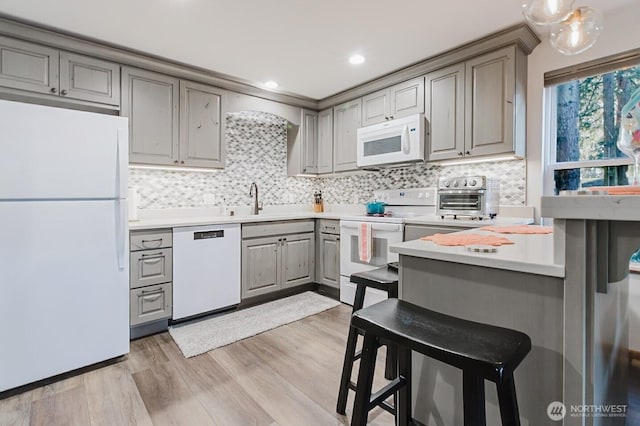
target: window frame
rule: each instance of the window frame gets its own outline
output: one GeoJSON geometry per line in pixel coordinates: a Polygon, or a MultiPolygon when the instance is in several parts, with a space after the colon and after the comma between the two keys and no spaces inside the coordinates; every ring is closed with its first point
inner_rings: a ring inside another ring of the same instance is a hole
{"type": "Polygon", "coordinates": [[[640,48],[629,51],[557,70],[551,71],[544,74],[543,111],[543,196],[555,195],[555,183],[554,176],[556,171],[580,168],[614,167],[624,165],[634,165],[634,160],[629,157],[625,157],[597,160],[585,160],[566,162],[556,162],[557,142],[557,105],[556,86],[571,81],[616,71],[620,69],[632,67],[640,67],[640,48]]]}

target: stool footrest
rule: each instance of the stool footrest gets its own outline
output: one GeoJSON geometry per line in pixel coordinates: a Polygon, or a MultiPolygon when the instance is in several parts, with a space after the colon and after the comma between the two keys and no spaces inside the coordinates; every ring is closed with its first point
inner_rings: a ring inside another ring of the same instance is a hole
{"type": "Polygon", "coordinates": [[[393,394],[398,390],[406,385],[406,379],[401,376],[396,378],[371,396],[368,409],[369,410],[376,406],[380,406],[381,408],[386,409],[384,404],[393,409],[393,411],[388,411],[395,415],[395,408],[384,402],[387,398],[393,394]]]}

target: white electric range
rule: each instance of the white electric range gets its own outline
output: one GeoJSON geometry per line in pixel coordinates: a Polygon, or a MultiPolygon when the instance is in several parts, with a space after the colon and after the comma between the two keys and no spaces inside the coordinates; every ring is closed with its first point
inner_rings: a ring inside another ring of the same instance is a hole
{"type": "MultiPolygon", "coordinates": [[[[436,188],[414,188],[374,191],[374,199],[386,203],[385,215],[380,216],[358,215],[342,217],[340,223],[340,299],[343,303],[352,304],[355,296],[356,285],[350,282],[350,274],[375,269],[399,260],[398,254],[389,252],[389,246],[403,241],[404,231],[404,220],[408,217],[434,215],[436,210],[436,188]],[[370,262],[362,262],[359,258],[359,229],[362,222],[371,223],[372,243],[372,255],[370,262]]],[[[386,292],[368,288],[365,298],[365,306],[386,299],[386,292]]]]}

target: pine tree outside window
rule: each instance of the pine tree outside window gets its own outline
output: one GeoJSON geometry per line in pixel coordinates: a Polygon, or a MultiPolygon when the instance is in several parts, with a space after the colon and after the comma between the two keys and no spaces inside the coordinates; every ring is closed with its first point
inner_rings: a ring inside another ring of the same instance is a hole
{"type": "Polygon", "coordinates": [[[606,186],[629,185],[633,180],[633,161],[617,149],[616,145],[620,123],[620,110],[629,100],[631,95],[640,85],[640,64],[633,66],[591,76],[571,80],[555,85],[547,87],[547,118],[549,125],[548,163],[545,173],[545,193],[550,194],[565,190],[574,190],[596,186],[606,186]]]}

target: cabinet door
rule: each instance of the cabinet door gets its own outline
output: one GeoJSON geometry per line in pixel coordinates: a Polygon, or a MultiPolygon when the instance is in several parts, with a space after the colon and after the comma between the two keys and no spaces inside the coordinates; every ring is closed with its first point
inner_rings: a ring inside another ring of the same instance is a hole
{"type": "Polygon", "coordinates": [[[419,77],[391,87],[389,90],[390,96],[389,119],[394,119],[424,112],[425,108],[424,77],[419,77]]]}
{"type": "Polygon", "coordinates": [[[60,52],[60,95],[69,98],[120,106],[120,66],[117,64],[88,57],[65,52],[60,52]]]}
{"type": "Polygon", "coordinates": [[[59,52],[54,49],[5,37],[0,36],[0,86],[41,93],[48,93],[57,94],[59,78],[59,52]]]}
{"type": "Polygon", "coordinates": [[[129,118],[130,152],[130,162],[163,165],[172,165],[178,163],[178,128],[179,80],[165,75],[137,69],[123,68],[122,75],[122,91],[123,95],[121,115],[129,118]]]}
{"type": "Polygon", "coordinates": [[[466,62],[465,141],[465,155],[481,155],[501,153],[514,151],[513,129],[514,119],[514,111],[513,104],[515,88],[515,47],[509,47],[479,57],[466,62]]]}
{"type": "Polygon", "coordinates": [[[359,99],[341,105],[334,108],[334,172],[343,171],[356,170],[357,166],[356,162],[357,158],[357,130],[360,126],[361,120],[361,100],[359,99]]]}
{"type": "Polygon", "coordinates": [[[280,289],[281,269],[280,255],[281,247],[281,237],[268,237],[245,240],[242,241],[242,299],[267,293],[280,289]]]}
{"type": "Polygon", "coordinates": [[[362,125],[366,126],[383,122],[389,119],[389,89],[385,89],[380,91],[372,93],[363,97],[362,100],[362,125]]]}
{"type": "Polygon", "coordinates": [[[302,284],[313,282],[315,275],[315,233],[311,233],[288,235],[282,238],[282,287],[287,288],[302,284]]]}
{"type": "Polygon", "coordinates": [[[333,109],[328,109],[318,113],[318,134],[317,138],[318,148],[317,173],[329,173],[333,172],[333,109]]]}
{"type": "Polygon", "coordinates": [[[340,260],[340,243],[338,235],[320,234],[320,247],[319,260],[320,264],[319,271],[320,276],[318,282],[335,288],[339,288],[339,282],[340,276],[339,272],[340,260]]]}
{"type": "Polygon", "coordinates": [[[180,81],[180,138],[179,159],[181,165],[200,167],[223,168],[225,159],[224,131],[226,118],[224,111],[224,91],[213,87],[191,82],[180,81]]]}
{"type": "Polygon", "coordinates": [[[429,74],[425,78],[425,115],[428,121],[430,132],[430,139],[428,153],[428,161],[440,160],[460,157],[464,155],[464,82],[465,64],[461,63],[429,74]]]}
{"type": "Polygon", "coordinates": [[[302,167],[302,173],[317,173],[318,165],[318,142],[317,144],[318,132],[317,126],[318,118],[318,114],[313,111],[303,110],[302,115],[303,123],[302,121],[303,153],[302,158],[303,162],[302,167]]]}

